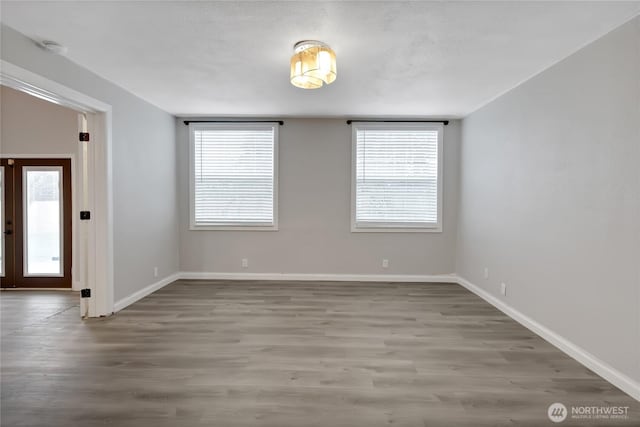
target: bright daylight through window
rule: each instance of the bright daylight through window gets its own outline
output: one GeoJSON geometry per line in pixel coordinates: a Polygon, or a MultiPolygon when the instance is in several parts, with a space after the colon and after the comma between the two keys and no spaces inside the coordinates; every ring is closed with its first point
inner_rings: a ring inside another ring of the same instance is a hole
{"type": "Polygon", "coordinates": [[[205,123],[207,124],[190,124],[191,145],[191,229],[250,229],[277,230],[277,124],[261,123],[205,123]]]}
{"type": "Polygon", "coordinates": [[[352,204],[352,231],[441,231],[442,226],[441,213],[442,187],[441,175],[442,171],[442,148],[443,128],[441,124],[425,123],[359,123],[353,127],[352,204]]]}

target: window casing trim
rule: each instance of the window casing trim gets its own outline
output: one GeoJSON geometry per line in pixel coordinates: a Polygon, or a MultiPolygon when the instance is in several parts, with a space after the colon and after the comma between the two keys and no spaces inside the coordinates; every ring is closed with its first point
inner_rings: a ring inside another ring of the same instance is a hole
{"type": "Polygon", "coordinates": [[[443,123],[406,123],[360,122],[352,124],[351,179],[351,233],[370,232],[422,233],[437,232],[442,232],[443,228],[443,159],[444,155],[443,150],[444,128],[443,123]],[[437,161],[438,166],[437,177],[437,222],[433,223],[389,222],[356,222],[357,159],[357,131],[366,129],[389,130],[434,130],[438,132],[437,147],[438,156],[437,161]]]}
{"type": "Polygon", "coordinates": [[[278,186],[279,133],[278,124],[238,122],[239,123],[190,123],[188,127],[189,137],[189,211],[190,219],[189,230],[194,231],[278,231],[278,186]],[[249,129],[273,129],[274,140],[273,159],[273,223],[257,222],[196,222],[195,217],[195,131],[200,130],[246,130],[249,129]]]}

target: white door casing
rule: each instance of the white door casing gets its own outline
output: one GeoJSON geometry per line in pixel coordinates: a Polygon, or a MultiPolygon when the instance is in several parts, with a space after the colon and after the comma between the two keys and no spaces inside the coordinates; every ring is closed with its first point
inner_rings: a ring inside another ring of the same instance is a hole
{"type": "MultiPolygon", "coordinates": [[[[113,217],[111,137],[112,133],[112,107],[108,104],[56,82],[5,61],[0,61],[0,84],[4,85],[31,95],[72,109],[85,114],[87,121],[87,129],[90,134],[90,141],[87,145],[87,183],[83,182],[82,173],[78,174],[81,178],[74,180],[76,185],[80,184],[79,193],[86,184],[87,194],[87,207],[91,214],[90,221],[79,221],[79,212],[82,208],[83,197],[81,192],[79,197],[74,196],[73,221],[75,231],[79,232],[81,243],[86,236],[86,251],[82,245],[74,253],[74,281],[80,281],[79,287],[91,289],[91,297],[81,301],[81,314],[96,317],[113,314],[114,277],[113,252],[113,217]]],[[[78,142],[78,160],[73,167],[76,171],[82,171],[84,167],[81,142],[78,142]]]]}

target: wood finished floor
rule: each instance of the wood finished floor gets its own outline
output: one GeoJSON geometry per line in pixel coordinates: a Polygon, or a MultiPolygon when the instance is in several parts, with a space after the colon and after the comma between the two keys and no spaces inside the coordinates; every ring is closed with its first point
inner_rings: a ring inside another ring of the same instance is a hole
{"type": "Polygon", "coordinates": [[[166,287],[109,318],[80,321],[77,294],[54,292],[2,292],[2,380],[0,418],[2,426],[56,427],[119,426],[151,427],[178,426],[271,426],[275,427],[328,426],[445,426],[560,425],[640,426],[640,404],[463,288],[453,284],[405,284],[389,283],[180,281],[166,287]],[[628,420],[567,420],[561,424],[552,424],[545,413],[552,402],[574,405],[630,406],[628,420]]]}

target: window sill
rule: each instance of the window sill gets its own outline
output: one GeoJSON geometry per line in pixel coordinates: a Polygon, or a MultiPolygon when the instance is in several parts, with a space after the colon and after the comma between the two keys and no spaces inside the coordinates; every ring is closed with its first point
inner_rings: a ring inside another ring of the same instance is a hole
{"type": "Polygon", "coordinates": [[[365,226],[356,226],[352,225],[351,230],[352,233],[442,233],[442,227],[441,225],[425,227],[408,227],[400,226],[396,227],[380,226],[369,227],[365,226]]]}
{"type": "Polygon", "coordinates": [[[190,231],[278,231],[278,225],[270,226],[255,226],[245,225],[241,226],[221,225],[191,225],[189,228],[190,231]]]}

